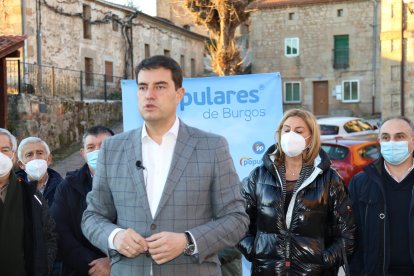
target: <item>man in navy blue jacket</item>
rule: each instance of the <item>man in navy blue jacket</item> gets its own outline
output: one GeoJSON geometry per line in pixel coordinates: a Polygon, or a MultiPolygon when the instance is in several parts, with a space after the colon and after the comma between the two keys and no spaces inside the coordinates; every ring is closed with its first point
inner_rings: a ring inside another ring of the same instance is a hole
{"type": "Polygon", "coordinates": [[[351,275],[367,275],[410,276],[414,275],[414,199],[413,195],[414,189],[413,153],[414,147],[414,127],[411,121],[405,117],[399,116],[385,119],[380,129],[379,138],[381,149],[381,157],[373,163],[364,168],[363,172],[355,176],[350,183],[350,195],[354,203],[353,207],[358,227],[358,234],[357,247],[351,262],[351,275]]]}
{"type": "Polygon", "coordinates": [[[54,202],[51,208],[51,213],[56,222],[56,229],[60,237],[58,243],[60,256],[63,261],[62,276],[73,275],[97,275],[102,276],[109,275],[110,271],[110,262],[106,255],[97,248],[92,245],[84,236],[81,230],[81,220],[83,212],[86,208],[86,195],[92,188],[92,179],[95,172],[96,164],[101,143],[107,138],[114,134],[109,128],[102,126],[95,126],[86,130],[83,136],[83,146],[80,151],[82,156],[86,162],[80,169],[72,172],[68,172],[65,178],[58,187],[55,196],[54,202]]]}

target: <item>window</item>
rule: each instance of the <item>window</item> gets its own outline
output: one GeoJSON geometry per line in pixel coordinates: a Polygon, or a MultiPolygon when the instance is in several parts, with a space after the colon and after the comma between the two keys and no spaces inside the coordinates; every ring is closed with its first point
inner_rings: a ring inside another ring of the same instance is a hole
{"type": "Polygon", "coordinates": [[[166,49],[164,49],[164,56],[170,57],[170,50],[166,49]]]}
{"type": "Polygon", "coordinates": [[[343,81],[343,102],[355,102],[359,101],[359,81],[343,81]]]}
{"type": "Polygon", "coordinates": [[[86,86],[93,86],[94,81],[93,68],[93,59],[91,58],[85,58],[85,82],[86,86]]]}
{"type": "Polygon", "coordinates": [[[83,30],[84,38],[87,39],[91,39],[91,7],[88,5],[83,5],[83,30]]]}
{"type": "Polygon", "coordinates": [[[322,124],[318,125],[320,126],[321,135],[337,135],[339,132],[339,126],[333,125],[327,125],[322,124]]]}
{"type": "Polygon", "coordinates": [[[196,75],[196,70],[195,59],[193,58],[191,58],[191,77],[195,77],[196,75]]]}
{"type": "Polygon", "coordinates": [[[345,147],[337,145],[323,144],[321,146],[324,151],[326,152],[329,157],[330,160],[342,160],[346,158],[350,150],[345,147]]]}
{"type": "Polygon", "coordinates": [[[359,119],[355,119],[347,122],[343,125],[344,129],[347,133],[356,133],[365,131],[369,131],[374,130],[373,126],[369,123],[365,121],[363,121],[359,119]]]}
{"type": "Polygon", "coordinates": [[[293,20],[294,18],[295,13],[291,12],[291,14],[290,12],[288,16],[289,20],[293,20]]]}
{"type": "Polygon", "coordinates": [[[299,38],[286,38],[285,41],[285,56],[290,57],[298,56],[299,54],[299,38]]]}
{"type": "Polygon", "coordinates": [[[182,55],[180,57],[180,66],[182,70],[184,76],[185,74],[185,57],[186,56],[182,55]]]}
{"type": "Polygon", "coordinates": [[[365,147],[364,147],[359,150],[358,149],[358,154],[364,159],[369,159],[367,160],[372,161],[378,159],[380,155],[380,148],[376,145],[369,145],[365,147]]]}
{"type": "Polygon", "coordinates": [[[342,17],[343,15],[343,9],[338,9],[337,12],[337,17],[342,17]]]}
{"type": "Polygon", "coordinates": [[[149,44],[145,44],[144,48],[144,52],[145,58],[151,57],[150,56],[150,46],[149,44]]]}
{"type": "Polygon", "coordinates": [[[113,80],[113,62],[107,61],[105,61],[105,72],[106,80],[107,82],[111,82],[112,84],[113,80]]]}
{"type": "Polygon", "coordinates": [[[284,101],[286,103],[299,103],[301,102],[300,83],[301,82],[285,82],[284,101]]]}
{"type": "Polygon", "coordinates": [[[118,30],[118,23],[119,17],[116,15],[112,15],[112,27],[113,31],[117,32],[118,30]]]}
{"type": "Polygon", "coordinates": [[[344,69],[349,67],[349,36],[347,35],[338,35],[334,36],[334,48],[333,52],[334,58],[334,65],[333,65],[335,69],[344,69]]]}

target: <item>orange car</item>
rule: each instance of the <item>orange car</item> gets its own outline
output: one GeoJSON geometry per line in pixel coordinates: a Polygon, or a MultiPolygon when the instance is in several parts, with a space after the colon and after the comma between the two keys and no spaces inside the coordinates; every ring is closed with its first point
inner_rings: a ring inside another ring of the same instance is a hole
{"type": "Polygon", "coordinates": [[[332,167],[336,169],[340,175],[344,180],[347,187],[352,177],[363,169],[367,165],[379,157],[380,153],[380,147],[378,141],[373,139],[367,140],[363,140],[348,138],[339,138],[335,139],[331,139],[322,141],[322,147],[332,161],[332,167]]]}

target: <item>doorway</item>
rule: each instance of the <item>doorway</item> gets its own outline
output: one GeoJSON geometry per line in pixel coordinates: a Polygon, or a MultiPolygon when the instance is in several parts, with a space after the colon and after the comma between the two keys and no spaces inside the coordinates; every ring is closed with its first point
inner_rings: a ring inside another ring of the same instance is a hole
{"type": "Polygon", "coordinates": [[[313,84],[313,111],[314,115],[328,115],[329,113],[329,96],[328,85],[328,81],[314,81],[313,84]]]}

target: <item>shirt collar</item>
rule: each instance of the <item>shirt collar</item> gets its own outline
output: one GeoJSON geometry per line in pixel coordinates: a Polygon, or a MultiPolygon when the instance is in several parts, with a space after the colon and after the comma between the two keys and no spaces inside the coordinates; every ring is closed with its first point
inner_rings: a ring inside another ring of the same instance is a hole
{"type": "MultiPolygon", "coordinates": [[[[164,137],[169,134],[172,134],[176,140],[177,136],[178,138],[179,124],[179,120],[177,115],[174,123],[172,127],[165,133],[163,137],[164,137]]],[[[142,128],[141,139],[151,139],[146,129],[146,125],[144,121],[144,124],[142,128]]]]}

